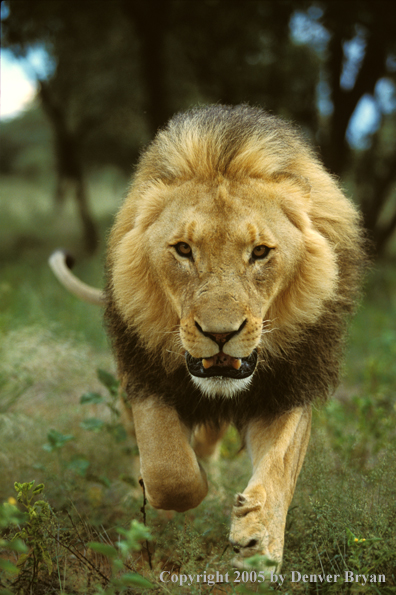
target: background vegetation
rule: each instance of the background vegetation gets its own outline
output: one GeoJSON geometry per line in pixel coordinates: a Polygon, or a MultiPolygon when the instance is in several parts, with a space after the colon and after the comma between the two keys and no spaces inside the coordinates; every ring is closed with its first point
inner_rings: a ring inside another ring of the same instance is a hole
{"type": "MultiPolygon", "coordinates": [[[[254,103],[297,122],[361,207],[375,246],[374,266],[367,279],[364,301],[351,327],[343,385],[325,409],[315,411],[312,440],[288,519],[283,575],[333,573],[386,574],[386,584],[319,585],[286,581],[282,587],[265,583],[265,589],[312,593],[396,593],[396,367],[396,276],[395,265],[396,189],[395,13],[392,2],[295,2],[214,0],[188,0],[84,2],[10,0],[5,13],[3,42],[18,56],[28,60],[32,47],[44,49],[47,60],[45,75],[37,76],[37,101],[19,118],[1,123],[0,316],[0,503],[0,528],[6,543],[0,541],[0,593],[58,593],[141,592],[150,587],[138,577],[145,577],[159,592],[234,592],[238,584],[182,587],[158,581],[162,569],[187,574],[231,571],[232,552],[227,547],[227,530],[233,495],[249,478],[249,464],[233,430],[225,437],[219,462],[211,470],[210,494],[201,506],[185,514],[165,515],[145,506],[134,474],[135,446],[124,433],[116,410],[113,380],[98,369],[116,374],[98,310],[69,296],[54,280],[45,261],[53,249],[63,245],[81,256],[75,272],[87,282],[100,286],[106,232],[123,197],[138,152],[175,111],[206,102],[254,103]],[[131,518],[147,524],[152,540],[136,526],[130,529],[131,518]],[[24,529],[20,544],[9,541],[24,529]],[[114,549],[87,547],[92,541],[114,549]],[[18,508],[14,482],[20,482],[18,508]],[[364,118],[368,105],[374,117],[364,118]],[[35,479],[35,486],[20,486],[35,479]]],[[[246,587],[258,591],[258,583],[246,587]]]]}

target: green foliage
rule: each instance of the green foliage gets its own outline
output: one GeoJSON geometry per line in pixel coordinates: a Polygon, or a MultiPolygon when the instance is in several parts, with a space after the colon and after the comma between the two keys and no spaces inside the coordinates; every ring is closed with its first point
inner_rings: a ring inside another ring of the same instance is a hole
{"type": "Polygon", "coordinates": [[[375,395],[358,395],[350,396],[347,402],[341,402],[337,400],[332,400],[319,415],[322,424],[332,438],[332,445],[335,451],[348,464],[361,469],[372,465],[373,457],[378,457],[384,450],[392,445],[396,448],[396,436],[394,430],[395,416],[394,401],[392,397],[381,394],[375,395]],[[348,425],[344,425],[346,415],[349,421],[348,425]]]}
{"type": "Polygon", "coordinates": [[[151,534],[146,526],[134,520],[132,521],[129,529],[118,528],[117,531],[123,538],[116,542],[116,547],[104,543],[96,542],[90,542],[88,545],[91,549],[105,556],[110,560],[113,574],[105,590],[102,588],[96,591],[95,595],[115,595],[127,587],[139,587],[143,589],[150,589],[155,587],[152,583],[139,574],[126,571],[128,559],[132,551],[137,551],[141,549],[140,542],[144,540],[148,541],[152,539],[151,534]]]}
{"type": "Polygon", "coordinates": [[[50,429],[47,435],[48,442],[43,445],[43,449],[49,452],[53,452],[62,449],[68,441],[74,440],[74,436],[70,435],[65,435],[53,429],[50,429]]]}
{"type": "Polygon", "coordinates": [[[115,377],[115,376],[102,369],[98,369],[97,372],[98,377],[102,384],[107,388],[109,392],[112,397],[117,397],[119,389],[119,381],[115,377]]]}
{"type": "Polygon", "coordinates": [[[0,175],[16,175],[32,182],[40,182],[47,176],[49,171],[54,167],[52,151],[52,138],[50,126],[41,108],[36,104],[12,121],[0,121],[0,129],[2,144],[2,149],[0,153],[0,175]]]}
{"type": "Polygon", "coordinates": [[[44,484],[35,485],[35,480],[27,483],[21,483],[15,482],[14,488],[17,493],[17,501],[26,510],[24,514],[15,506],[16,501],[12,498],[0,508],[0,528],[8,529],[12,536],[11,540],[0,539],[0,548],[5,551],[12,552],[18,556],[16,565],[6,559],[0,559],[0,568],[6,576],[13,576],[17,577],[11,582],[15,593],[23,593],[27,583],[34,585],[38,583],[39,577],[44,568],[50,576],[53,569],[52,552],[54,537],[57,527],[56,518],[48,503],[44,500],[35,500],[44,490],[44,484]],[[15,530],[16,524],[20,530],[15,530]]]}
{"type": "Polygon", "coordinates": [[[33,582],[36,582],[42,566],[46,566],[49,575],[52,573],[53,566],[50,551],[51,546],[57,526],[55,515],[47,502],[43,500],[38,500],[34,502],[35,497],[42,493],[44,489],[44,484],[40,484],[35,487],[35,480],[28,483],[20,483],[16,482],[14,486],[17,493],[17,501],[26,509],[28,517],[26,522],[22,529],[14,535],[14,539],[21,539],[26,545],[29,550],[29,552],[19,557],[18,562],[18,567],[26,572],[26,569],[32,570],[33,582]]]}
{"type": "MultiPolygon", "coordinates": [[[[105,432],[117,443],[125,442],[126,438],[126,431],[119,421],[120,414],[117,405],[118,396],[120,391],[119,387],[119,383],[113,375],[99,368],[97,374],[98,378],[102,384],[108,390],[108,398],[104,397],[99,393],[92,392],[86,393],[80,398],[81,405],[104,405],[110,414],[110,421],[106,422],[101,418],[92,417],[87,418],[80,422],[80,427],[85,431],[98,433],[105,432]]],[[[68,461],[61,455],[68,443],[76,440],[74,435],[68,434],[64,434],[54,429],[50,429],[47,434],[47,442],[41,447],[48,452],[57,454],[60,477],[65,482],[65,472],[69,470],[82,477],[88,477],[88,470],[90,466],[90,462],[83,456],[75,454],[68,461]]],[[[91,474],[91,479],[109,487],[110,483],[108,479],[104,476],[99,477],[91,474]]]]}
{"type": "Polygon", "coordinates": [[[115,376],[104,370],[98,368],[97,375],[99,380],[108,392],[108,397],[104,398],[101,394],[92,392],[86,393],[80,399],[80,404],[87,404],[91,405],[104,404],[110,413],[110,422],[106,423],[102,419],[96,418],[87,418],[81,422],[81,426],[84,430],[98,432],[104,430],[110,434],[117,443],[125,441],[127,436],[124,427],[119,421],[120,413],[117,404],[120,393],[119,381],[115,377],[115,376]]]}
{"type": "MultiPolygon", "coordinates": [[[[54,569],[54,562],[59,565],[59,547],[63,548],[77,557],[80,562],[91,568],[101,580],[104,586],[97,585],[94,591],[95,595],[115,595],[132,586],[150,590],[154,585],[137,572],[131,572],[130,557],[132,552],[141,551],[140,541],[146,540],[146,545],[152,537],[150,531],[142,524],[133,520],[128,530],[121,527],[116,530],[120,536],[115,545],[93,541],[81,544],[81,537],[76,525],[72,525],[78,539],[78,548],[73,543],[73,539],[67,536],[64,528],[60,528],[58,519],[47,502],[35,498],[44,491],[44,484],[35,485],[35,481],[24,483],[14,483],[17,494],[17,502],[26,509],[26,514],[21,514],[15,503],[15,499],[10,498],[10,502],[4,503],[0,508],[0,529],[7,529],[12,536],[12,540],[0,539],[0,551],[13,553],[18,556],[16,565],[6,559],[0,558],[0,579],[4,578],[6,584],[12,588],[12,593],[26,593],[27,589],[36,588],[44,570],[51,576],[54,569]],[[111,576],[104,575],[80,550],[80,545],[109,559],[111,567],[111,576]],[[22,523],[22,528],[16,531],[13,527],[22,523]]],[[[0,592],[7,593],[7,589],[0,592]]]]}
{"type": "Polygon", "coordinates": [[[0,507],[0,530],[2,530],[10,525],[17,525],[25,520],[25,516],[17,507],[15,498],[10,497],[7,502],[3,503],[0,507]]]}
{"type": "Polygon", "coordinates": [[[376,573],[376,566],[381,564],[384,560],[382,559],[378,560],[376,549],[376,542],[381,541],[381,538],[371,537],[373,538],[358,538],[348,529],[346,529],[348,552],[348,568],[355,573],[367,574],[376,573]]]}
{"type": "MultiPolygon", "coordinates": [[[[10,526],[17,525],[25,521],[25,515],[17,508],[15,499],[11,497],[8,502],[3,503],[0,507],[0,532],[10,526]]],[[[0,538],[0,551],[5,550],[17,553],[25,554],[27,552],[27,548],[24,542],[15,536],[12,541],[0,538]]],[[[10,561],[1,557],[0,560],[0,577],[2,572],[8,575],[17,575],[19,572],[19,568],[10,561]]]]}

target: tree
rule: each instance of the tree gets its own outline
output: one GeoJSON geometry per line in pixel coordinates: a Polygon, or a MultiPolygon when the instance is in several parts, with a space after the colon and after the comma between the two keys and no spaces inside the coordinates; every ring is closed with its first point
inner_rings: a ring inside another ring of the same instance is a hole
{"type": "Polygon", "coordinates": [[[126,115],[128,105],[129,114],[133,113],[133,105],[138,99],[135,61],[130,59],[134,49],[129,34],[116,13],[111,13],[112,18],[104,11],[97,10],[97,3],[89,2],[79,5],[59,0],[52,2],[38,0],[32,12],[30,2],[18,0],[10,2],[10,14],[5,23],[5,39],[8,46],[18,55],[24,55],[34,44],[44,44],[54,63],[53,74],[47,79],[38,77],[38,94],[53,129],[57,179],[55,201],[58,206],[62,205],[67,187],[73,186],[83,227],[86,252],[92,253],[97,247],[97,231],[89,207],[84,172],[91,155],[95,150],[95,143],[90,143],[90,137],[102,136],[108,140],[130,127],[130,115],[126,115]]]}
{"type": "Polygon", "coordinates": [[[375,240],[378,252],[383,251],[396,226],[396,207],[391,205],[395,182],[396,146],[389,131],[394,131],[396,106],[381,110],[380,83],[386,82],[395,89],[396,15],[387,1],[351,0],[347,3],[336,0],[247,0],[198,0],[121,0],[78,3],[61,0],[36,0],[33,12],[29,0],[10,0],[10,17],[6,20],[5,41],[16,51],[24,51],[33,43],[44,43],[55,64],[52,77],[41,81],[40,96],[55,133],[58,162],[58,196],[62,195],[62,179],[74,179],[87,239],[90,234],[83,180],[84,168],[113,161],[127,172],[142,143],[146,143],[174,112],[198,103],[218,102],[235,104],[245,101],[256,104],[298,123],[320,148],[326,166],[339,176],[352,180],[363,211],[365,224],[375,240]],[[369,98],[378,111],[380,124],[366,133],[365,144],[356,147],[351,141],[351,126],[363,100],[369,98]],[[302,23],[302,35],[298,36],[298,22],[302,23]]]}
{"type": "Polygon", "coordinates": [[[380,0],[375,3],[366,0],[346,2],[332,1],[322,2],[323,14],[322,23],[330,34],[330,40],[324,63],[324,69],[330,86],[333,110],[327,123],[328,134],[323,139],[322,147],[325,160],[329,168],[340,176],[346,175],[351,170],[362,211],[365,225],[374,241],[378,253],[382,252],[396,228],[396,207],[385,221],[381,221],[381,215],[394,194],[396,179],[396,144],[394,140],[396,103],[393,107],[393,113],[381,113],[380,98],[377,91],[379,82],[385,79],[392,84],[395,91],[396,14],[390,2],[380,0]],[[351,119],[362,99],[368,95],[376,105],[381,122],[378,130],[371,130],[366,147],[353,150],[346,138],[351,119]],[[360,46],[361,52],[349,61],[349,77],[345,76],[347,63],[346,48],[351,42],[360,46]]]}

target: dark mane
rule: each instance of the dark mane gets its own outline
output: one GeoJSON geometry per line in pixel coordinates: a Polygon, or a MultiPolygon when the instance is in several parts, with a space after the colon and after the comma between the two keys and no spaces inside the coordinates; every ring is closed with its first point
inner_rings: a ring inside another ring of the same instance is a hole
{"type": "Polygon", "coordinates": [[[106,323],[117,356],[121,376],[128,375],[129,381],[126,390],[129,399],[143,399],[156,393],[166,403],[175,407],[183,421],[190,427],[206,422],[218,424],[222,421],[229,421],[242,428],[249,419],[264,416],[277,416],[295,407],[326,400],[338,385],[340,363],[342,358],[347,314],[351,312],[353,305],[342,300],[329,306],[328,312],[313,326],[301,330],[300,340],[281,357],[273,356],[259,364],[250,387],[232,399],[213,399],[204,397],[193,384],[184,363],[169,375],[162,365],[160,355],[148,353],[135,332],[127,328],[116,308],[109,289],[108,302],[105,315],[106,323]]]}

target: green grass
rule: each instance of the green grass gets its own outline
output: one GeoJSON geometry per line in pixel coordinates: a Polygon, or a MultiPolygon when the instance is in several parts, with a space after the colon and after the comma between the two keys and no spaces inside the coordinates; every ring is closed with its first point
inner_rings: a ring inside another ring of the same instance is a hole
{"type": "MultiPolygon", "coordinates": [[[[67,294],[54,278],[46,263],[51,250],[64,245],[77,254],[81,252],[80,226],[71,199],[60,219],[53,217],[50,181],[43,187],[11,178],[2,180],[0,279],[0,504],[15,496],[14,481],[45,483],[44,495],[55,513],[57,530],[74,555],[46,532],[45,543],[54,568],[50,576],[44,563],[33,590],[19,592],[78,594],[94,593],[101,574],[108,575],[115,560],[85,547],[91,541],[115,544],[120,539],[116,527],[128,527],[132,519],[143,521],[141,492],[133,475],[135,444],[118,433],[118,421],[104,402],[80,403],[81,395],[92,391],[111,401],[108,390],[97,377],[97,367],[115,373],[114,364],[102,324],[101,311],[67,294]],[[77,557],[85,554],[92,566],[77,557]]],[[[282,575],[287,576],[282,587],[267,583],[263,586],[287,593],[396,593],[396,271],[393,263],[383,262],[369,274],[364,301],[351,326],[342,387],[324,409],[315,410],[311,442],[288,518],[282,575]],[[363,586],[357,583],[319,585],[290,581],[292,570],[305,574],[343,574],[345,568],[358,574],[386,574],[386,583],[363,586]]],[[[159,592],[170,593],[236,592],[237,584],[209,586],[195,583],[189,587],[159,582],[160,571],[188,574],[219,572],[234,577],[230,562],[232,553],[227,545],[229,518],[234,493],[242,489],[249,479],[250,465],[244,452],[238,454],[239,442],[235,431],[231,430],[223,442],[221,459],[211,472],[209,495],[197,509],[184,514],[164,514],[145,506],[146,523],[153,537],[149,544],[152,562],[150,570],[145,543],[127,559],[131,569],[154,584],[159,592]]],[[[103,239],[124,192],[113,174],[91,180],[90,192],[103,239]]],[[[83,258],[76,268],[77,274],[91,284],[102,285],[103,245],[94,259],[83,258]]],[[[0,590],[16,579],[0,570],[0,590]]],[[[128,592],[143,592],[145,588],[136,586],[128,592]]],[[[5,529],[6,540],[15,529],[5,529]]],[[[247,588],[260,592],[258,583],[247,588]]],[[[20,554],[13,552],[9,559],[15,560],[20,554]]]]}

